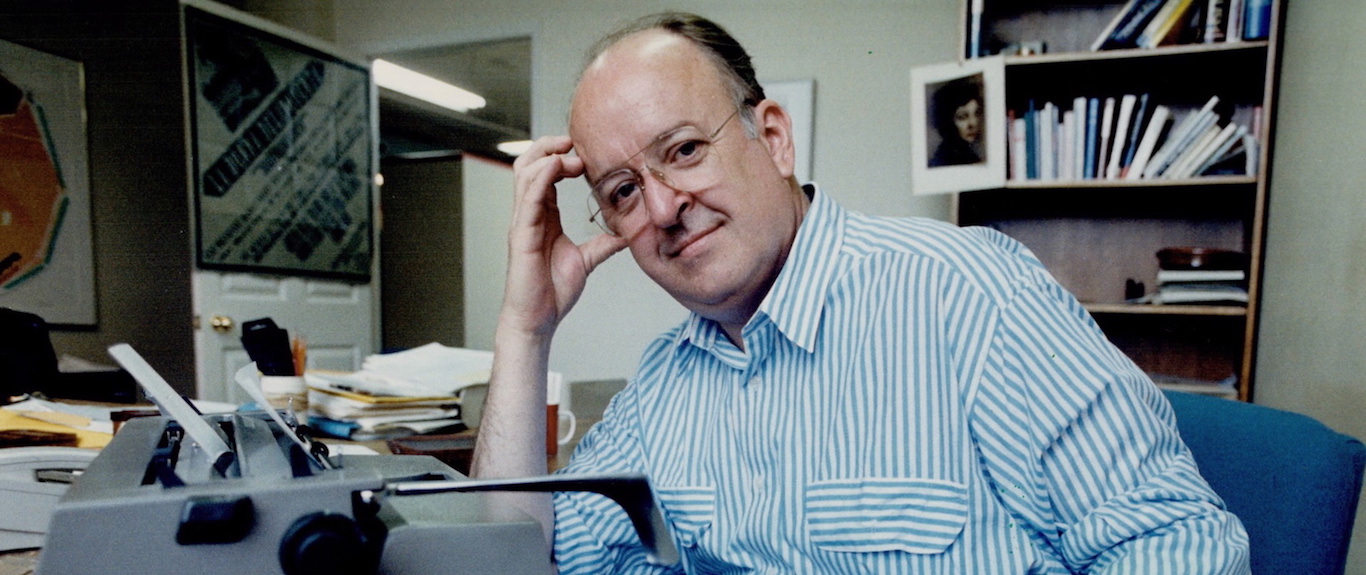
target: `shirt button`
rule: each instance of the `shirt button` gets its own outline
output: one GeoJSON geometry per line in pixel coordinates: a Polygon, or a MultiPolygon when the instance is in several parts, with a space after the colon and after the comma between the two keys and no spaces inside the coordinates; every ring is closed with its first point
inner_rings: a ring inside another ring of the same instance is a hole
{"type": "Polygon", "coordinates": [[[764,491],[764,477],[761,473],[761,475],[756,475],[752,480],[752,487],[755,492],[760,492],[764,491]]]}
{"type": "Polygon", "coordinates": [[[761,377],[757,375],[751,377],[748,381],[748,385],[758,385],[761,381],[761,377]]]}

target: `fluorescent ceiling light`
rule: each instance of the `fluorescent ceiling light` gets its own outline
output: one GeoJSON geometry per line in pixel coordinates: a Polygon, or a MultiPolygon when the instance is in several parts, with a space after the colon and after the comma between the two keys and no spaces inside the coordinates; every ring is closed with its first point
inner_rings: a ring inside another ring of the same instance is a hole
{"type": "Polygon", "coordinates": [[[484,107],[487,103],[483,97],[453,85],[405,68],[382,59],[376,59],[373,63],[373,71],[376,84],[382,87],[456,111],[463,112],[484,107]]]}
{"type": "Polygon", "coordinates": [[[531,140],[520,140],[518,141],[511,141],[499,143],[497,149],[511,156],[518,156],[526,152],[533,143],[531,140]]]}

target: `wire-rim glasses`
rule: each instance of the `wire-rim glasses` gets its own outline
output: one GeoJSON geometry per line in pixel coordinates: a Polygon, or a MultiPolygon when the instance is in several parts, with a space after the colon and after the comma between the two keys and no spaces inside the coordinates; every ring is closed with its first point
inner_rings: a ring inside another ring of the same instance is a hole
{"type": "Polygon", "coordinates": [[[622,167],[608,174],[595,183],[588,198],[590,219],[608,234],[620,237],[630,237],[644,221],[642,207],[646,170],[658,182],[680,192],[695,192],[714,184],[719,174],[714,166],[712,149],[726,125],[741,112],[738,107],[709,134],[704,134],[695,126],[685,125],[657,136],[651,143],[629,158],[622,167]],[[628,165],[638,157],[642,157],[642,171],[628,165]]]}

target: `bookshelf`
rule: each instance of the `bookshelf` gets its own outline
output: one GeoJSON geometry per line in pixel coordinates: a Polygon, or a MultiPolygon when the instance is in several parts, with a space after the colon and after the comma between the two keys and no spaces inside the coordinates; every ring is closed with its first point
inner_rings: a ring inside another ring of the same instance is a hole
{"type": "Polygon", "coordinates": [[[1008,133],[1000,147],[1009,161],[991,163],[994,185],[955,189],[952,211],[957,224],[994,227],[1026,244],[1061,282],[1083,302],[1112,341],[1164,386],[1252,400],[1271,147],[1277,80],[1280,2],[1272,0],[1264,36],[1204,43],[1206,14],[1218,11],[1227,23],[1230,6],[1257,4],[1259,0],[1192,0],[1165,44],[1156,47],[1092,50],[1101,35],[1126,12],[1146,0],[968,0],[963,4],[963,40],[959,65],[992,60],[1002,67],[1003,86],[983,93],[1003,95],[1006,118],[985,121],[986,127],[1008,133]],[[1196,246],[1245,253],[1247,301],[1194,304],[1150,303],[1157,288],[1158,249],[1177,246],[1196,246]],[[1191,130],[1188,160],[1173,152],[1167,169],[1129,179],[1126,171],[1107,171],[1109,154],[1116,153],[1120,166],[1134,166],[1126,148],[1139,148],[1157,105],[1165,106],[1168,119],[1149,157],[1155,164],[1162,146],[1178,137],[1178,128],[1218,96],[1211,119],[1191,130]],[[1087,132],[1087,106],[1097,108],[1090,125],[1103,124],[1105,102],[1111,98],[1110,143],[1105,147],[1087,132]],[[1120,113],[1126,95],[1134,96],[1127,118],[1120,113]],[[1094,157],[1090,175],[1085,174],[1086,153],[1094,157]],[[1116,136],[1125,123],[1125,142],[1116,136]]]}

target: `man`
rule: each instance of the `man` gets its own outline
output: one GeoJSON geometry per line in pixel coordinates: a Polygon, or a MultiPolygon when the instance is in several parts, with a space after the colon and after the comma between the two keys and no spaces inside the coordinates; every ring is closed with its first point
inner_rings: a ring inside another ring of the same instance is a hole
{"type": "MultiPolygon", "coordinates": [[[[695,16],[665,13],[609,37],[583,73],[572,103],[569,137],[544,137],[515,164],[516,191],[507,288],[496,338],[494,375],[484,411],[473,473],[484,478],[544,473],[544,385],[552,336],[599,263],[626,248],[644,272],[693,313],[648,348],[637,375],[580,444],[567,471],[634,471],[648,473],[688,572],[1051,573],[1246,573],[1247,534],[1202,480],[1176,431],[1170,408],[1150,380],[1108,342],[1083,310],[1021,245],[987,229],[964,230],[930,220],[875,218],[844,211],[824,192],[795,181],[790,119],[780,105],[764,98],[744,50],[715,24],[695,16]],[[576,246],[562,231],[554,183],[585,176],[607,232],[576,246]]],[[[596,494],[562,493],[521,500],[554,533],[557,564],[566,573],[646,572],[643,550],[620,510],[596,494]]]]}

